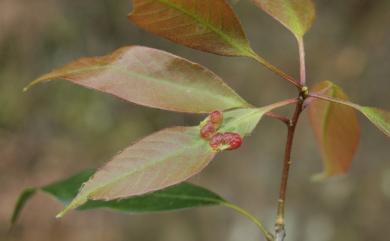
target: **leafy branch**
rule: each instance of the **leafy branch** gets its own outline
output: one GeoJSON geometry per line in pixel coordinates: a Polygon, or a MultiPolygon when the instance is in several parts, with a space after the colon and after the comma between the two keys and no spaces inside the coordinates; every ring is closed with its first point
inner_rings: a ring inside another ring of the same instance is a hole
{"type": "Polygon", "coordinates": [[[306,73],[304,35],[312,26],[315,16],[314,3],[310,0],[251,0],[254,4],[274,18],[292,32],[298,42],[300,69],[299,81],[284,72],[253,51],[237,16],[225,0],[199,1],[175,0],[133,0],[133,10],[127,17],[134,23],[145,30],[184,46],[224,56],[239,56],[252,58],[297,88],[297,98],[288,99],[261,107],[249,103],[225,83],[220,77],[203,66],[164,51],[142,46],[130,46],[121,48],[106,56],[82,58],[50,72],[31,82],[24,91],[37,84],[62,79],[84,87],[112,95],[127,101],[149,107],[173,111],[208,115],[199,125],[168,128],[152,134],[129,146],[97,171],[87,171],[44,187],[26,189],[20,196],[12,216],[12,223],[16,222],[25,203],[38,191],[45,192],[63,203],[65,207],[56,217],[63,217],[70,209],[85,210],[99,208],[107,208],[126,213],[159,212],[214,205],[220,205],[233,209],[255,223],[268,241],[282,241],[286,238],[285,225],[285,214],[286,198],[295,132],[302,113],[307,110],[324,161],[324,172],[315,178],[319,179],[345,174],[350,166],[360,138],[360,128],[355,111],[363,113],[377,128],[390,137],[390,113],[377,108],[362,106],[349,102],[348,97],[340,87],[329,81],[323,81],[308,89],[306,73]],[[233,151],[240,147],[245,137],[251,134],[264,115],[282,122],[287,125],[287,137],[279,193],[274,234],[266,229],[261,221],[244,209],[203,188],[184,182],[203,170],[220,151],[233,151]],[[296,106],[292,117],[281,116],[273,110],[292,105],[296,106]]]}

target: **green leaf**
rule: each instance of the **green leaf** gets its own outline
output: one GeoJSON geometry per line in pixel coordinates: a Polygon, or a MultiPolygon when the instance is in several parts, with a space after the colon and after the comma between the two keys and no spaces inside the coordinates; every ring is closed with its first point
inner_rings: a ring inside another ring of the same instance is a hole
{"type": "Polygon", "coordinates": [[[274,109],[282,107],[296,102],[297,100],[293,99],[279,102],[266,106],[259,108],[245,108],[228,111],[224,113],[224,123],[221,127],[219,131],[222,132],[233,132],[238,133],[242,136],[246,136],[252,133],[256,126],[261,119],[266,113],[271,111],[274,109]]]}
{"type": "Polygon", "coordinates": [[[11,223],[12,225],[16,223],[17,220],[20,215],[21,211],[23,208],[25,204],[30,198],[34,196],[37,191],[37,189],[35,188],[30,188],[23,191],[18,198],[17,202],[14,209],[13,214],[12,212],[11,223]]]}
{"type": "MultiPolygon", "coordinates": [[[[188,183],[182,183],[177,185],[155,192],[140,196],[122,199],[108,201],[98,200],[90,200],[78,208],[80,210],[87,210],[100,208],[104,208],[127,213],[162,212],[214,205],[218,205],[227,202],[218,195],[204,188],[188,183]]],[[[38,191],[45,193],[50,195],[63,204],[66,205],[76,196],[83,183],[89,179],[93,175],[94,171],[88,170],[66,179],[41,188],[36,188],[26,189],[20,196],[12,216],[12,225],[16,222],[22,209],[28,200],[38,191]]]]}
{"type": "Polygon", "coordinates": [[[224,123],[221,127],[219,131],[222,132],[231,132],[238,133],[242,136],[246,136],[250,134],[254,129],[263,116],[267,112],[259,108],[248,108],[246,109],[240,109],[229,111],[224,114],[224,123]]]}
{"type": "Polygon", "coordinates": [[[65,205],[69,204],[77,194],[82,184],[83,183],[89,180],[90,178],[95,172],[94,170],[86,170],[84,171],[79,173],[64,180],[62,180],[40,188],[41,191],[48,193],[55,197],[62,203],[65,205]]]}
{"type": "Polygon", "coordinates": [[[83,182],[87,181],[94,172],[95,171],[89,170],[85,170],[87,171],[82,172],[67,179],[45,186],[41,188],[29,188],[23,191],[19,197],[13,212],[11,220],[12,225],[16,222],[21,212],[27,201],[31,199],[38,191],[41,191],[49,194],[53,196],[58,200],[65,205],[67,204],[76,196],[79,189],[83,182]]]}
{"type": "MultiPolygon", "coordinates": [[[[316,178],[322,178],[330,176],[345,174],[350,167],[355,153],[357,149],[360,137],[360,128],[356,114],[356,111],[348,106],[342,105],[335,103],[318,100],[314,100],[308,107],[308,111],[311,123],[318,143],[320,147],[324,164],[324,172],[316,178]]],[[[326,95],[346,101],[349,99],[340,87],[329,81],[324,81],[317,85],[313,89],[314,92],[321,92],[326,95]]]]}
{"type": "Polygon", "coordinates": [[[170,40],[176,43],[192,48],[221,55],[234,56],[253,56],[253,51],[251,48],[240,23],[230,6],[224,0],[202,1],[174,0],[133,0],[133,12],[129,14],[129,19],[140,27],[148,31],[170,40]]]}
{"type": "Polygon", "coordinates": [[[75,61],[40,77],[32,82],[26,89],[38,83],[50,81],[56,79],[64,79],[76,84],[110,94],[131,102],[151,107],[174,111],[196,113],[206,113],[216,110],[223,110],[242,107],[249,107],[250,105],[237,94],[216,75],[202,66],[163,51],[140,46],[132,46],[119,49],[108,56],[84,58],[75,61]]]}
{"type": "MultiPolygon", "coordinates": [[[[192,208],[203,207],[217,205],[221,205],[236,211],[253,222],[266,237],[273,237],[265,228],[261,221],[247,211],[225,200],[220,196],[204,188],[188,183],[180,183],[180,184],[158,191],[146,194],[145,195],[107,201],[103,200],[90,200],[78,208],[78,210],[107,209],[124,213],[149,213],[175,211],[192,208]]],[[[94,171],[87,170],[68,178],[40,188],[30,188],[25,190],[20,196],[12,216],[12,225],[15,224],[25,204],[39,191],[47,194],[53,197],[64,205],[66,205],[76,196],[78,191],[82,186],[85,181],[92,177],[94,171]]]]}
{"type": "Polygon", "coordinates": [[[314,4],[312,0],[252,0],[255,4],[277,20],[293,33],[298,39],[302,38],[312,25],[315,18],[315,8],[314,4]]]}
{"type": "Polygon", "coordinates": [[[81,210],[85,210],[99,208],[109,208],[118,210],[124,212],[138,213],[171,211],[213,205],[218,205],[225,202],[220,196],[201,187],[185,182],[179,184],[164,189],[140,196],[110,201],[98,200],[90,200],[90,201],[78,208],[81,210]]]}
{"type": "Polygon", "coordinates": [[[390,138],[390,112],[376,108],[372,107],[362,106],[355,107],[364,114],[374,125],[386,135],[390,138]]]}

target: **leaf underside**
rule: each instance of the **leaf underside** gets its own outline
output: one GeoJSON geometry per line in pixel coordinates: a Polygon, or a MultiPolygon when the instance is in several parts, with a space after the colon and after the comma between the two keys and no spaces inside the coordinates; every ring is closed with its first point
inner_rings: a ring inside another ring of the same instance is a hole
{"type": "Polygon", "coordinates": [[[216,110],[221,110],[251,106],[237,94],[216,75],[202,66],[163,51],[140,46],[122,47],[108,56],[83,58],[66,65],[34,80],[26,89],[35,84],[56,79],[64,79],[79,85],[114,95],[124,100],[151,107],[174,111],[196,113],[206,113],[216,110]]]}
{"type": "Polygon", "coordinates": [[[312,0],[252,0],[255,4],[266,12],[282,24],[294,34],[298,38],[302,38],[304,35],[311,27],[315,18],[315,8],[314,4],[312,0]]]}
{"type": "MultiPolygon", "coordinates": [[[[194,127],[177,127],[166,129],[151,135],[134,144],[123,151],[95,173],[93,177],[84,184],[75,198],[57,217],[61,217],[70,210],[78,207],[89,200],[109,200],[133,196],[140,195],[167,187],[185,181],[205,168],[215,155],[216,151],[211,148],[207,140],[201,138],[199,133],[200,131],[199,125],[194,127]]],[[[224,122],[218,132],[232,132],[240,134],[243,137],[249,135],[257,125],[263,115],[273,109],[286,105],[284,102],[271,105],[261,108],[253,108],[239,109],[228,111],[224,114],[224,122]]]]}
{"type": "Polygon", "coordinates": [[[73,209],[83,204],[89,199],[98,200],[98,199],[109,200],[138,195],[140,195],[167,187],[181,182],[200,172],[213,159],[215,152],[208,145],[208,143],[199,137],[199,127],[175,127],[160,131],[145,138],[126,149],[97,171],[91,179],[83,185],[75,199],[71,202],[65,210],[59,214],[59,218],[69,210],[73,209]]]}
{"type": "MultiPolygon", "coordinates": [[[[129,213],[162,212],[214,205],[218,205],[226,201],[218,195],[204,188],[188,183],[182,183],[156,192],[149,193],[145,195],[128,198],[108,201],[100,200],[90,200],[78,208],[78,210],[87,210],[101,208],[113,210],[125,213],[129,213]]],[[[15,224],[23,208],[29,199],[38,191],[46,193],[52,196],[66,206],[77,194],[83,183],[89,179],[93,175],[94,171],[88,170],[63,180],[40,188],[35,188],[27,189],[20,195],[12,216],[11,223],[15,224]]]]}
{"type": "Polygon", "coordinates": [[[129,19],[140,27],[148,31],[170,40],[176,43],[192,48],[221,55],[234,56],[252,56],[253,52],[251,48],[239,21],[232,9],[225,0],[201,1],[175,0],[133,0],[133,12],[129,14],[129,19]]]}
{"type": "MultiPolygon", "coordinates": [[[[360,137],[360,128],[356,114],[356,111],[350,107],[336,103],[319,100],[315,100],[308,106],[308,111],[312,127],[321,150],[325,170],[318,178],[344,174],[349,170],[352,160],[357,149],[360,137]]],[[[348,98],[341,88],[329,81],[324,81],[317,85],[312,90],[315,92],[325,92],[324,95],[333,97],[347,101],[348,98]]]]}

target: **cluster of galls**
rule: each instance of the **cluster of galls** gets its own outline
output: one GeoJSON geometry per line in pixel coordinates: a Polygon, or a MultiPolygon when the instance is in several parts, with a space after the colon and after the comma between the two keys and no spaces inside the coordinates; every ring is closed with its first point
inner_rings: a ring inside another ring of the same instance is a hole
{"type": "Polygon", "coordinates": [[[215,112],[210,113],[207,119],[200,124],[200,136],[204,139],[208,140],[211,148],[216,151],[229,150],[234,150],[240,147],[243,141],[241,136],[237,133],[229,132],[219,133],[218,130],[223,122],[223,116],[222,112],[218,111],[213,111],[215,112]]]}

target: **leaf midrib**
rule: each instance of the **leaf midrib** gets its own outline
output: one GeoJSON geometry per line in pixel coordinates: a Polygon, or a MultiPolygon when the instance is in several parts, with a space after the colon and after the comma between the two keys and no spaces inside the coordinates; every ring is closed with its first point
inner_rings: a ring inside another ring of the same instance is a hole
{"type": "MultiPolygon", "coordinates": [[[[91,196],[101,188],[112,185],[115,183],[127,178],[130,176],[143,171],[151,166],[157,165],[174,156],[176,156],[181,153],[185,152],[189,149],[193,149],[205,143],[204,142],[203,140],[198,140],[195,144],[182,148],[181,150],[170,155],[168,155],[156,161],[145,165],[132,171],[128,172],[126,172],[126,174],[118,176],[117,178],[113,179],[111,179],[111,181],[105,183],[94,188],[90,191],[85,193],[79,197],[76,196],[77,199],[81,199],[81,200],[85,198],[89,199],[91,196]]],[[[93,180],[93,177],[90,179],[93,180]]]]}
{"type": "MultiPolygon", "coordinates": [[[[328,140],[327,135],[323,134],[328,132],[328,124],[330,116],[331,116],[330,113],[333,107],[331,102],[327,103],[324,115],[325,115],[324,121],[322,124],[322,129],[323,133],[321,133],[324,147],[323,154],[325,156],[325,160],[327,160],[325,163],[326,167],[326,171],[327,173],[331,172],[331,168],[329,165],[329,158],[327,154],[327,142],[328,140]]],[[[332,85],[330,89],[328,89],[332,92],[329,95],[333,97],[334,97],[335,93],[335,86],[332,85]]]]}
{"type": "MultiPolygon", "coordinates": [[[[59,77],[53,77],[49,75],[50,78],[44,77],[32,82],[32,84],[47,80],[58,78],[66,78],[66,76],[76,75],[96,71],[107,69],[115,69],[122,73],[128,77],[134,77],[139,78],[158,83],[164,82],[167,85],[174,86],[175,88],[183,90],[184,93],[188,90],[188,86],[177,84],[172,80],[162,79],[158,79],[154,77],[149,76],[140,74],[132,71],[125,70],[124,67],[112,64],[110,65],[98,66],[85,68],[81,68],[67,72],[58,76],[59,77]]],[[[192,88],[190,92],[196,92],[201,95],[206,95],[210,98],[218,99],[227,104],[232,105],[232,106],[228,108],[243,107],[248,106],[248,103],[238,95],[228,86],[221,81],[216,80],[225,88],[227,88],[233,95],[228,96],[222,95],[218,95],[214,92],[210,92],[208,88],[200,89],[196,88],[192,88]]],[[[79,81],[75,81],[76,84],[79,81]]]]}
{"type": "MultiPolygon", "coordinates": [[[[99,186],[95,188],[90,192],[86,193],[87,194],[80,196],[83,197],[89,198],[95,192],[99,189],[103,187],[111,185],[136,173],[144,170],[151,166],[156,165],[173,156],[175,156],[179,154],[177,153],[182,153],[189,149],[197,148],[199,146],[205,143],[204,140],[199,139],[193,145],[186,147],[182,148],[181,151],[175,153],[164,157],[159,160],[149,164],[147,164],[133,171],[121,176],[114,179],[108,183],[99,186]]],[[[235,123],[240,122],[244,122],[242,121],[253,116],[251,115],[258,114],[256,113],[261,114],[261,109],[254,109],[239,117],[234,119],[233,121],[228,122],[227,127],[222,127],[221,130],[226,130],[230,128],[235,123]]]]}
{"type": "MultiPolygon", "coordinates": [[[[247,43],[248,46],[244,47],[242,47],[240,43],[237,43],[234,39],[230,37],[222,31],[219,30],[219,29],[208,22],[207,21],[203,21],[202,18],[195,14],[189,11],[188,11],[181,7],[177,5],[173,4],[168,1],[162,0],[157,0],[162,4],[164,4],[184,14],[193,19],[200,24],[205,26],[218,35],[226,42],[238,50],[243,54],[246,56],[251,56],[253,55],[250,47],[249,47],[249,43],[247,43]]],[[[245,35],[244,33],[244,37],[245,39],[245,35]]]]}
{"type": "MultiPolygon", "coordinates": [[[[288,1],[285,2],[285,3],[288,7],[290,10],[292,14],[289,16],[291,16],[293,20],[296,24],[292,24],[296,27],[297,27],[297,31],[293,29],[292,28],[292,32],[300,37],[302,37],[305,33],[304,25],[302,21],[301,22],[300,14],[294,7],[292,3],[288,1]]],[[[294,29],[294,26],[293,27],[294,29]]]]}

